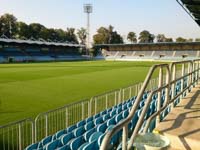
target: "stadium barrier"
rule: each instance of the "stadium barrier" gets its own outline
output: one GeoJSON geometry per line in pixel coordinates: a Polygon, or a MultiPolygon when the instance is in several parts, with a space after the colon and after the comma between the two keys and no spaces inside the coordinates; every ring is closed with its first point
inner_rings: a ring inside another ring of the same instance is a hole
{"type": "Polygon", "coordinates": [[[30,117],[29,119],[25,119],[20,121],[8,124],[0,127],[0,149],[3,150],[21,150],[25,148],[26,146],[35,141],[34,136],[34,119],[33,121],[30,117]]]}
{"type": "Polygon", "coordinates": [[[170,64],[165,64],[155,65],[150,69],[148,74],[141,88],[134,104],[127,118],[118,123],[112,130],[108,131],[103,140],[100,149],[102,150],[106,150],[113,136],[117,134],[122,130],[121,141],[122,150],[132,149],[135,138],[137,134],[142,132],[144,133],[148,132],[149,127],[151,122],[156,119],[156,127],[160,123],[161,119],[161,115],[164,111],[170,107],[174,107],[176,104],[175,102],[186,95],[186,92],[190,92],[191,88],[197,84],[199,80],[200,66],[199,67],[200,59],[192,61],[188,61],[174,62],[170,64]],[[133,131],[129,137],[129,131],[128,126],[134,116],[137,109],[139,105],[140,101],[148,86],[154,72],[158,70],[159,72],[159,80],[157,89],[151,91],[146,100],[142,111],[138,121],[133,131]],[[154,94],[158,94],[157,103],[157,109],[148,119],[144,121],[144,120],[153,98],[152,98],[154,94]],[[180,80],[181,84],[180,92],[177,92],[175,86],[180,80]],[[165,93],[164,98],[164,103],[161,107],[162,95],[163,91],[165,93]],[[179,71],[177,70],[181,68],[181,76],[179,71]]]}
{"type": "MultiPolygon", "coordinates": [[[[90,99],[83,100],[70,104],[64,106],[44,113],[39,114],[34,121],[31,119],[27,119],[23,120],[3,126],[0,126],[0,142],[1,146],[0,149],[5,150],[22,150],[27,146],[40,140],[45,137],[53,134],[60,130],[68,127],[71,125],[75,124],[79,121],[91,116],[113,106],[122,102],[132,97],[137,95],[143,83],[139,83],[120,89],[119,89],[95,96],[90,99]]],[[[150,86],[148,88],[149,91],[155,89],[158,84],[158,78],[150,80],[150,86]]]]}
{"type": "Polygon", "coordinates": [[[48,111],[49,112],[42,113],[37,116],[35,120],[35,141],[39,141],[40,140],[46,136],[53,134],[57,131],[62,129],[66,128],[71,125],[74,124],[80,120],[85,118],[89,116],[89,104],[90,104],[89,100],[81,100],[83,101],[76,102],[62,107],[57,109],[48,111]]]}

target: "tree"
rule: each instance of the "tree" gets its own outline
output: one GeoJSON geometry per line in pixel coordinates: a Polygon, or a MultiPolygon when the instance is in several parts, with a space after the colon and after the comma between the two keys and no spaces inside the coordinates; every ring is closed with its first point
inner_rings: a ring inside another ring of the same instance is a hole
{"type": "Polygon", "coordinates": [[[15,37],[13,36],[16,34],[17,28],[16,24],[17,20],[17,18],[11,14],[5,14],[1,16],[0,19],[0,35],[4,35],[8,37],[9,38],[15,37]]]}
{"type": "Polygon", "coordinates": [[[155,36],[148,31],[145,30],[141,32],[139,38],[140,41],[138,42],[143,43],[153,43],[155,38],[155,36]]]}
{"type": "Polygon", "coordinates": [[[78,28],[77,34],[81,44],[85,45],[86,43],[87,32],[85,28],[80,28],[79,30],[78,28]]]}
{"type": "Polygon", "coordinates": [[[194,39],[191,38],[187,39],[187,42],[193,42],[193,40],[194,39]]]}
{"type": "Polygon", "coordinates": [[[41,34],[42,32],[45,28],[46,27],[38,23],[31,23],[29,26],[29,38],[33,38],[37,40],[39,40],[40,37],[41,39],[41,34]]]}
{"type": "Polygon", "coordinates": [[[17,30],[16,37],[20,39],[24,39],[28,38],[30,33],[29,32],[29,27],[26,23],[22,22],[17,22],[16,27],[17,25],[17,30]]]}
{"type": "Polygon", "coordinates": [[[108,28],[102,27],[101,27],[97,30],[97,34],[94,35],[93,38],[95,44],[116,44],[123,43],[123,39],[120,34],[117,33],[117,31],[113,31],[114,29],[114,27],[110,25],[108,28]]]}
{"type": "Polygon", "coordinates": [[[195,41],[196,42],[200,42],[200,38],[196,38],[195,41]]]}
{"type": "Polygon", "coordinates": [[[110,40],[108,39],[110,38],[109,34],[108,29],[104,27],[100,27],[97,31],[97,34],[94,35],[93,38],[95,44],[108,44],[110,40]]]}
{"type": "Polygon", "coordinates": [[[166,38],[164,34],[159,34],[156,36],[157,42],[166,42],[166,38]]]}
{"type": "Polygon", "coordinates": [[[66,35],[66,40],[70,42],[77,43],[78,43],[77,36],[76,38],[75,32],[75,28],[67,28],[66,35]]]}
{"type": "Polygon", "coordinates": [[[185,38],[179,37],[177,39],[176,37],[176,42],[187,42],[187,40],[185,38]]]}
{"type": "Polygon", "coordinates": [[[166,37],[165,42],[173,42],[173,39],[171,38],[167,38],[166,37]]]}
{"type": "Polygon", "coordinates": [[[136,34],[135,32],[129,32],[127,36],[127,39],[132,43],[137,43],[137,39],[136,34]]]}

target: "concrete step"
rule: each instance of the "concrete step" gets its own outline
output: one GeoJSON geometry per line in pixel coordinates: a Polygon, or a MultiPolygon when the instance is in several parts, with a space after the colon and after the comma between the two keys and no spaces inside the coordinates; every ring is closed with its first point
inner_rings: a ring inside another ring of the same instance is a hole
{"type": "Polygon", "coordinates": [[[192,92],[188,94],[186,98],[183,98],[177,107],[173,108],[171,112],[166,117],[163,122],[161,122],[155,130],[159,131],[162,134],[170,139],[172,149],[187,150],[200,150],[200,86],[198,85],[197,87],[193,88],[192,92]]]}

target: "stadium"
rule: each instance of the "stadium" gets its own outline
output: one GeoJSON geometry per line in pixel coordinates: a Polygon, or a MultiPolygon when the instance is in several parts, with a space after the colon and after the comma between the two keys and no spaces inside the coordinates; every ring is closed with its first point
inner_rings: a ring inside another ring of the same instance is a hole
{"type": "MultiPolygon", "coordinates": [[[[0,150],[7,150],[99,150],[109,150],[113,149],[120,150],[135,149],[142,150],[146,149],[192,150],[199,150],[200,144],[200,99],[199,95],[200,61],[200,38],[194,40],[178,37],[176,41],[161,34],[155,35],[146,30],[141,31],[137,39],[135,32],[129,32],[125,40],[112,26],[99,28],[94,35],[91,30],[90,17],[98,6],[87,3],[82,5],[83,13],[87,18],[87,27],[78,29],[72,28],[63,29],[49,28],[38,23],[27,24],[18,20],[15,16],[6,13],[0,17],[0,150]],[[93,34],[93,41],[90,39],[93,34]]],[[[190,17],[190,21],[200,27],[200,0],[176,0],[176,4],[186,15],[190,17]]],[[[140,5],[140,2],[132,2],[140,5]]],[[[7,6],[5,1],[3,6],[7,6]]]]}

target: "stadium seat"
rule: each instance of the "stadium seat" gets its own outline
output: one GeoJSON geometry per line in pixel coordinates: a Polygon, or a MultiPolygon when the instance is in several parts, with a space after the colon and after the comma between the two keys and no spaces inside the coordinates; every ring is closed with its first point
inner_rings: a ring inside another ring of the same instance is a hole
{"type": "Polygon", "coordinates": [[[115,116],[110,119],[108,119],[107,124],[107,126],[114,125],[116,124],[115,117],[115,116]]]}
{"type": "Polygon", "coordinates": [[[86,119],[86,123],[87,123],[93,120],[93,116],[91,117],[90,117],[86,119]]]}
{"type": "Polygon", "coordinates": [[[96,128],[93,128],[87,131],[83,134],[85,141],[89,141],[90,136],[95,132],[96,132],[96,128]]]}
{"type": "Polygon", "coordinates": [[[75,137],[79,137],[80,136],[85,132],[85,128],[82,126],[80,127],[75,129],[74,132],[75,137]]]}
{"type": "Polygon", "coordinates": [[[82,149],[78,149],[81,150],[95,150],[99,149],[99,147],[97,141],[93,141],[93,142],[88,143],[85,145],[84,146],[82,149]]]}
{"type": "Polygon", "coordinates": [[[106,130],[107,126],[107,122],[105,122],[103,123],[98,125],[97,128],[97,132],[100,132],[104,133],[106,130]]]}
{"type": "Polygon", "coordinates": [[[90,136],[89,141],[90,142],[97,141],[100,137],[100,136],[104,134],[101,132],[95,132],[90,136]]]}
{"type": "Polygon", "coordinates": [[[97,125],[103,123],[103,118],[104,117],[100,116],[94,120],[94,124],[97,125]]]}
{"type": "Polygon", "coordinates": [[[123,118],[122,113],[119,114],[115,116],[115,121],[116,123],[120,122],[123,118]]]}
{"type": "Polygon", "coordinates": [[[75,125],[73,125],[67,128],[67,132],[70,132],[76,128],[78,127],[75,125]]]}
{"type": "Polygon", "coordinates": [[[109,119],[110,118],[110,114],[108,113],[102,116],[103,117],[103,121],[105,121],[109,119]]]}
{"type": "Polygon", "coordinates": [[[58,138],[57,140],[55,140],[49,143],[45,146],[45,150],[53,150],[57,149],[57,148],[62,146],[61,142],[58,138]]]}
{"type": "Polygon", "coordinates": [[[65,145],[71,140],[75,137],[73,133],[71,132],[67,134],[62,136],[61,139],[62,146],[63,145],[65,145]]]}
{"type": "Polygon", "coordinates": [[[64,129],[59,131],[55,134],[54,139],[57,139],[64,134],[66,134],[67,133],[66,129],[64,129]]]}
{"type": "Polygon", "coordinates": [[[81,121],[77,123],[77,127],[79,127],[85,125],[86,121],[84,120],[81,121]]]}
{"type": "Polygon", "coordinates": [[[63,146],[62,146],[56,149],[57,150],[70,150],[70,146],[69,145],[65,145],[63,146]]]}
{"type": "Polygon", "coordinates": [[[93,128],[95,125],[93,121],[91,121],[87,123],[86,122],[85,126],[84,126],[86,131],[87,131],[93,128]]]}
{"type": "Polygon", "coordinates": [[[76,138],[71,141],[70,145],[70,149],[73,150],[78,150],[79,147],[86,142],[87,141],[85,141],[83,136],[80,136],[76,138]]]}
{"type": "Polygon", "coordinates": [[[129,109],[126,109],[126,110],[122,112],[123,119],[124,118],[126,118],[129,114],[129,109]]]}

